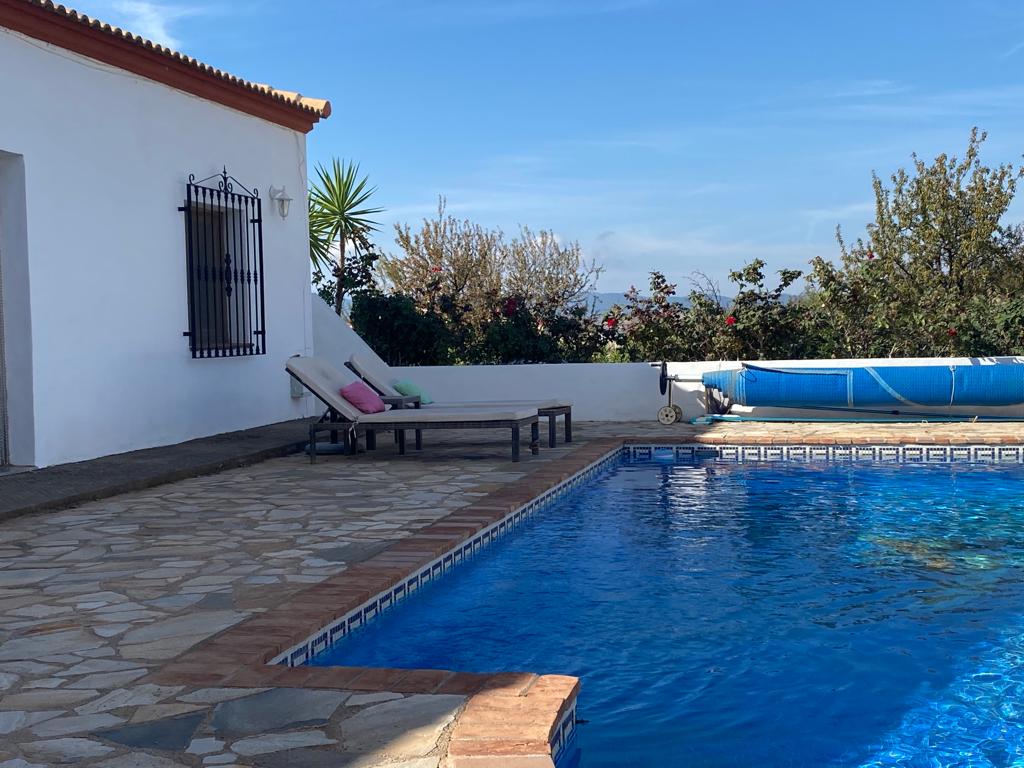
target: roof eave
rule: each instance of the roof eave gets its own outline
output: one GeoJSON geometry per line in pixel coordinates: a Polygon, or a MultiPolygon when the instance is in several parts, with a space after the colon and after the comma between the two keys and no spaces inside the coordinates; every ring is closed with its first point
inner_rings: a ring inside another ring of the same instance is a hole
{"type": "Polygon", "coordinates": [[[329,101],[319,111],[304,104],[290,103],[272,93],[259,91],[240,80],[234,81],[211,72],[207,72],[169,52],[155,47],[141,38],[127,39],[104,31],[98,24],[94,26],[34,3],[23,0],[0,0],[0,26],[191,94],[307,134],[320,119],[330,114],[329,101]]]}

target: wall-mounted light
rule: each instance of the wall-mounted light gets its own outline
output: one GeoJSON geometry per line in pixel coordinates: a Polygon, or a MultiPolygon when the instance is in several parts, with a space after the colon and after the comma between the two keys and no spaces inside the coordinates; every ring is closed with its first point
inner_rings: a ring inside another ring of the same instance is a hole
{"type": "Polygon", "coordinates": [[[286,219],[288,216],[292,199],[286,192],[286,188],[282,186],[281,188],[271,187],[269,193],[271,198],[277,202],[277,209],[282,219],[286,219]]]}

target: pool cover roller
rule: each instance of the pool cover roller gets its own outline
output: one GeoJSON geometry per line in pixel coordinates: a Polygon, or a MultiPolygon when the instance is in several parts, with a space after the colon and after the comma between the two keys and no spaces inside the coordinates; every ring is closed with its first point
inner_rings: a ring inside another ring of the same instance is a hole
{"type": "Polygon", "coordinates": [[[732,404],[748,406],[803,408],[812,407],[854,408],[916,406],[1002,406],[1024,404],[1024,364],[1009,363],[1005,364],[857,367],[849,368],[771,368],[745,364],[739,369],[703,373],[703,386],[723,393],[732,404]]]}

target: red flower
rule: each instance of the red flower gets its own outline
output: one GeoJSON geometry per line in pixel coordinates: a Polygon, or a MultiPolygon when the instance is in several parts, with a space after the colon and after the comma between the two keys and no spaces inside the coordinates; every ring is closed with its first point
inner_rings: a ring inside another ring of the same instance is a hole
{"type": "Polygon", "coordinates": [[[616,327],[618,320],[614,317],[608,317],[605,321],[607,328],[612,329],[616,327]]]}
{"type": "Polygon", "coordinates": [[[876,257],[873,251],[869,250],[867,253],[867,256],[868,260],[872,260],[876,257]]]}
{"type": "Polygon", "coordinates": [[[947,334],[950,338],[954,337],[958,334],[957,333],[956,329],[952,328],[948,328],[947,330],[947,334]]]}
{"type": "Polygon", "coordinates": [[[510,297],[505,301],[503,309],[504,314],[506,317],[510,317],[515,314],[518,308],[518,300],[514,297],[510,297]]]}
{"type": "Polygon", "coordinates": [[[735,316],[731,315],[729,315],[726,319],[725,321],[728,326],[732,326],[736,324],[736,320],[735,316]]]}
{"type": "Polygon", "coordinates": [[[432,267],[431,268],[431,272],[438,273],[442,272],[442,267],[438,266],[434,266],[432,267]]]}

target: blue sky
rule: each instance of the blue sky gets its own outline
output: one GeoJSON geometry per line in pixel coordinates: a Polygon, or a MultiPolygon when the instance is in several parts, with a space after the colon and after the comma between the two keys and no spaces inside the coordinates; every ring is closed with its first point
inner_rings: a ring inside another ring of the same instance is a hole
{"type": "MultiPolygon", "coordinates": [[[[814,255],[836,256],[835,226],[855,236],[872,215],[871,170],[886,174],[910,162],[910,154],[961,153],[974,124],[988,130],[986,162],[1018,161],[1024,150],[1024,7],[1018,0],[862,0],[851,2],[736,0],[726,3],[673,0],[255,0],[240,4],[113,0],[82,0],[76,8],[157,39],[246,78],[332,100],[334,114],[309,136],[310,164],[336,156],[357,159],[379,189],[377,201],[387,208],[379,241],[393,251],[392,222],[418,220],[436,209],[438,195],[446,195],[450,212],[513,231],[520,222],[577,241],[606,268],[599,290],[621,291],[658,268],[684,288],[696,269],[724,284],[729,270],[759,256],[772,268],[801,267],[814,255]]],[[[1016,204],[1011,219],[1024,219],[1024,204],[1016,204]]]]}

